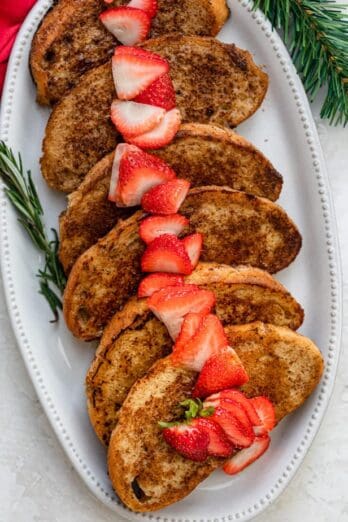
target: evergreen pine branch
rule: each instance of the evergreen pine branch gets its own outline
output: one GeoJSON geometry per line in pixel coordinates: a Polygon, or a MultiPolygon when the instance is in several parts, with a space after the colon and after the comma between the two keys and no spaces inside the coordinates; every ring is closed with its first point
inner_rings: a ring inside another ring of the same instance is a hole
{"type": "Polygon", "coordinates": [[[274,27],[283,31],[285,42],[288,46],[291,56],[311,101],[313,101],[319,90],[322,86],[327,85],[327,93],[321,110],[320,117],[329,119],[330,124],[347,124],[348,120],[348,15],[344,10],[347,5],[337,5],[334,0],[254,0],[254,8],[260,8],[269,19],[274,27]]]}
{"type": "Polygon", "coordinates": [[[11,149],[7,147],[4,142],[0,142],[0,176],[6,185],[5,192],[7,196],[19,215],[18,220],[24,228],[32,241],[37,248],[44,253],[45,259],[45,264],[43,270],[39,269],[37,275],[39,279],[39,293],[43,295],[47,301],[54,315],[53,323],[59,319],[58,310],[62,308],[62,302],[59,294],[62,294],[66,284],[66,278],[58,257],[58,252],[59,242],[56,230],[52,228],[53,239],[48,239],[42,219],[43,213],[42,206],[32,179],[30,171],[24,172],[21,156],[15,157],[11,149]]]}

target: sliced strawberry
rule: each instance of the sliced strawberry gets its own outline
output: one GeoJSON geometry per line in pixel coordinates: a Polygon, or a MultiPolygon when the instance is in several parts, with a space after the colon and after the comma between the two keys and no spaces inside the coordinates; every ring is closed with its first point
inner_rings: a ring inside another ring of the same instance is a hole
{"type": "Polygon", "coordinates": [[[190,220],[179,214],[172,214],[167,216],[151,216],[144,219],[141,223],[139,229],[139,234],[142,240],[147,244],[151,243],[155,238],[161,235],[166,234],[173,234],[177,236],[181,234],[188,225],[190,220]]]}
{"type": "Polygon", "coordinates": [[[240,451],[233,456],[224,464],[223,469],[227,474],[232,475],[236,474],[244,469],[260,457],[268,448],[270,443],[270,439],[269,435],[257,436],[251,446],[240,451]]]}
{"type": "Polygon", "coordinates": [[[141,298],[150,296],[155,292],[163,288],[170,286],[182,286],[184,283],[184,277],[179,275],[163,273],[155,273],[147,276],[142,280],[138,288],[138,297],[141,298]]]}
{"type": "Polygon", "coordinates": [[[193,270],[197,266],[200,256],[202,248],[203,240],[203,235],[200,233],[196,233],[185,237],[183,240],[184,246],[187,252],[190,259],[193,270]]]}
{"type": "Polygon", "coordinates": [[[166,326],[173,340],[175,340],[179,333],[185,316],[191,312],[208,314],[215,303],[215,296],[213,292],[201,289],[195,285],[185,285],[181,287],[171,287],[165,288],[153,294],[147,301],[148,306],[152,311],[166,326]]]}
{"type": "Polygon", "coordinates": [[[135,150],[130,151],[125,153],[121,159],[119,167],[119,180],[118,193],[124,205],[129,206],[139,205],[143,196],[148,190],[157,185],[175,178],[175,173],[167,164],[158,158],[143,151],[133,146],[135,150]]]}
{"type": "Polygon", "coordinates": [[[176,340],[176,350],[180,349],[185,346],[192,338],[196,333],[204,318],[208,314],[204,313],[196,313],[192,312],[185,315],[181,328],[180,332],[176,340]]]}
{"type": "Polygon", "coordinates": [[[155,239],[150,245],[148,245],[141,259],[141,268],[143,272],[165,272],[183,274],[187,275],[192,272],[191,263],[181,241],[175,236],[171,234],[163,234],[155,239]]]}
{"type": "Polygon", "coordinates": [[[153,82],[150,86],[138,95],[134,100],[140,103],[144,103],[161,107],[168,111],[176,107],[176,99],[174,87],[171,78],[169,74],[165,74],[153,82]]]}
{"type": "Polygon", "coordinates": [[[175,345],[173,349],[172,358],[174,364],[180,365],[198,372],[201,371],[206,361],[212,356],[218,353],[224,348],[228,346],[228,341],[222,325],[220,321],[215,315],[210,314],[203,318],[203,319],[192,339],[185,344],[175,345]]]}
{"type": "Polygon", "coordinates": [[[126,153],[132,151],[141,151],[136,146],[122,143],[117,145],[115,152],[111,175],[109,192],[108,197],[109,200],[115,202],[120,206],[124,206],[121,200],[120,195],[118,191],[119,171],[120,164],[121,160],[126,153]]]}
{"type": "Polygon", "coordinates": [[[261,426],[261,421],[257,414],[255,409],[248,398],[240,391],[238,390],[227,389],[229,390],[224,390],[210,396],[205,399],[204,404],[214,406],[218,405],[222,405],[222,401],[231,400],[239,403],[245,410],[253,426],[261,426]]]}
{"type": "Polygon", "coordinates": [[[249,378],[239,358],[236,353],[232,348],[228,347],[219,353],[215,354],[207,360],[202,369],[194,389],[193,394],[194,397],[206,397],[209,395],[228,388],[241,386],[247,382],[249,378]]]}
{"type": "Polygon", "coordinates": [[[237,447],[240,448],[249,447],[253,442],[255,437],[251,423],[247,424],[241,421],[241,410],[236,408],[235,411],[227,410],[219,406],[216,406],[213,415],[210,416],[209,419],[219,424],[224,431],[229,441],[237,447]]]}
{"type": "Polygon", "coordinates": [[[134,144],[145,149],[158,149],[165,146],[171,142],[179,129],[181,121],[180,111],[176,107],[167,112],[159,124],[151,130],[138,136],[127,138],[127,142],[134,144]]]}
{"type": "Polygon", "coordinates": [[[229,441],[220,425],[212,421],[208,418],[199,417],[192,419],[191,424],[196,427],[209,436],[209,444],[207,450],[209,456],[222,457],[229,457],[233,452],[234,448],[233,444],[229,441]]]}
{"type": "Polygon", "coordinates": [[[272,430],[276,424],[275,417],[275,412],[274,407],[271,401],[267,398],[263,396],[258,396],[248,400],[254,408],[257,414],[260,419],[263,426],[268,432],[272,430]]]}
{"type": "Polygon", "coordinates": [[[165,115],[165,110],[159,107],[138,103],[131,101],[114,100],[111,106],[111,119],[118,131],[123,135],[125,139],[144,133],[158,125],[165,115]]]}
{"type": "Polygon", "coordinates": [[[150,30],[151,22],[150,16],[144,11],[135,7],[123,6],[109,9],[101,13],[99,17],[101,21],[110,33],[111,33],[116,37],[118,41],[125,45],[130,46],[137,44],[145,40],[150,30]]]}
{"type": "Polygon", "coordinates": [[[177,425],[163,429],[163,436],[166,442],[179,453],[190,460],[201,462],[205,460],[208,456],[209,436],[206,432],[193,425],[186,424],[177,425]]]}
{"type": "Polygon", "coordinates": [[[128,4],[129,7],[140,9],[146,12],[150,18],[153,18],[156,14],[158,9],[157,0],[131,0],[128,4]]]}
{"type": "Polygon", "coordinates": [[[151,189],[142,198],[141,204],[146,213],[168,215],[177,213],[187,194],[190,186],[188,181],[181,179],[174,179],[151,189]]]}
{"type": "Polygon", "coordinates": [[[118,98],[124,100],[130,100],[134,98],[141,92],[162,75],[169,71],[169,65],[167,61],[157,54],[135,47],[117,46],[112,61],[112,71],[118,98]]]}

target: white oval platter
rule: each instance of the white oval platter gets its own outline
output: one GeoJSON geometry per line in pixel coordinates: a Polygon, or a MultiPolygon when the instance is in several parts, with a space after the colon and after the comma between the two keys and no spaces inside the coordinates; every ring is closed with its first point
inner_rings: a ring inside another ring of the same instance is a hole
{"type": "MultiPolygon", "coordinates": [[[[124,508],[113,492],[107,476],[105,454],[90,426],[86,410],[84,392],[84,378],[96,345],[74,341],[61,319],[58,325],[49,324],[50,313],[44,300],[37,292],[38,284],[35,274],[43,259],[34,248],[17,222],[16,216],[1,190],[1,260],[6,297],[14,331],[25,363],[42,405],[63,447],[75,468],[91,491],[105,504],[125,518],[164,521],[245,521],[251,519],[273,501],[286,487],[301,463],[319,427],[332,391],[339,354],[341,323],[341,281],[335,222],[324,162],[316,130],[305,94],[284,45],[260,12],[253,12],[247,0],[236,0],[230,4],[232,15],[218,37],[225,42],[232,42],[252,52],[257,63],[264,66],[270,77],[270,87],[263,105],[253,117],[239,127],[238,131],[262,150],[284,177],[284,186],[279,202],[296,222],[303,236],[303,248],[294,263],[276,277],[288,288],[304,307],[306,316],[301,332],[314,340],[321,349],[325,359],[325,372],[320,385],[303,407],[280,424],[273,432],[270,450],[258,462],[232,479],[218,470],[185,500],[154,514],[137,515],[124,508]]],[[[25,167],[31,169],[44,207],[47,227],[57,227],[57,218],[65,203],[65,197],[49,190],[40,176],[39,165],[42,138],[49,111],[35,104],[35,91],[28,68],[28,58],[32,37],[41,19],[52,3],[47,0],[39,0],[26,20],[15,43],[10,62],[2,101],[1,120],[2,138],[16,151],[21,151],[25,167]]]]}

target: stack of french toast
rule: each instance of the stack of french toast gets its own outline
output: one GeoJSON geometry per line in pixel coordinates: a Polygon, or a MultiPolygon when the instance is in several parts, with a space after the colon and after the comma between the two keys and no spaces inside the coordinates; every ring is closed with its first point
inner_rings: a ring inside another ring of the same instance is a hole
{"type": "MultiPolygon", "coordinates": [[[[101,443],[108,447],[108,470],[114,489],[126,506],[140,512],[158,510],[185,497],[214,470],[224,465],[226,458],[210,452],[204,460],[191,459],[174,449],[164,437],[160,422],[175,424],[183,413],[182,403],[192,398],[199,375],[197,371],[172,364],[173,336],[137,290],[142,278],[142,264],[147,247],[138,231],[148,213],[139,205],[118,205],[108,196],[115,168],[115,147],[124,141],[111,120],[110,107],[117,96],[110,60],[120,43],[103,25],[100,14],[127,3],[121,0],[59,0],[46,15],[33,40],[30,62],[32,74],[37,87],[37,102],[53,106],[46,130],[41,161],[42,174],[50,187],[68,194],[67,208],[60,217],[60,261],[68,277],[64,298],[64,315],[67,326],[76,338],[87,341],[98,339],[99,345],[86,378],[87,407],[92,425],[101,443]]],[[[167,144],[150,148],[147,152],[168,165],[178,177],[190,181],[190,189],[180,207],[183,224],[179,238],[198,233],[204,238],[200,261],[191,272],[181,276],[185,284],[215,294],[213,311],[223,326],[226,338],[249,378],[238,388],[247,400],[262,396],[272,403],[275,424],[302,405],[319,382],[324,367],[321,353],[311,340],[295,332],[305,319],[301,304],[272,276],[294,261],[301,247],[301,234],[285,210],[275,203],[282,189],[282,176],[258,149],[232,129],[252,115],[262,103],[268,88],[268,75],[255,64],[250,53],[214,38],[230,14],[224,0],[150,0],[156,4],[148,39],[137,44],[140,49],[160,56],[168,62],[181,122],[179,129],[167,144]]]]}

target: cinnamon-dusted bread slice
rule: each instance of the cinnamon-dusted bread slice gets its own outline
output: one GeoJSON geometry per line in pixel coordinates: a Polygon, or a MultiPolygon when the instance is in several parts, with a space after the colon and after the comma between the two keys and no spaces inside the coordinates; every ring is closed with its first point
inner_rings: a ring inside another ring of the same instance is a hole
{"type": "MultiPolygon", "coordinates": [[[[224,185],[275,201],[278,197],[282,186],[282,177],[260,151],[244,138],[230,130],[211,125],[199,124],[184,124],[171,144],[153,153],[159,156],[173,168],[179,178],[184,178],[190,181],[192,187],[204,185],[224,185]]],[[[59,256],[66,273],[70,271],[74,263],[79,256],[102,237],[122,218],[131,213],[133,209],[120,209],[107,199],[114,153],[110,153],[97,163],[89,172],[79,187],[68,198],[68,209],[60,216],[60,239],[59,256]]]]}
{"type": "MultiPolygon", "coordinates": [[[[113,0],[112,5],[108,5],[102,0],[60,0],[48,13],[39,27],[33,39],[30,61],[32,74],[37,87],[37,101],[42,104],[53,104],[58,101],[73,87],[77,84],[81,76],[89,70],[106,62],[113,52],[118,42],[106,29],[99,20],[100,13],[110,7],[127,4],[128,0],[113,0]]],[[[228,17],[229,12],[225,0],[158,0],[158,14],[152,19],[150,37],[154,37],[173,32],[178,32],[189,35],[214,36],[218,33],[228,17]]]]}
{"type": "MultiPolygon", "coordinates": [[[[100,342],[94,359],[86,376],[86,390],[88,409],[91,422],[99,439],[107,446],[112,432],[116,425],[120,409],[132,385],[147,372],[154,362],[170,353],[172,345],[172,341],[164,325],[151,313],[146,304],[146,300],[133,297],[126,304],[121,311],[117,312],[106,328],[100,342]]],[[[224,325],[243,324],[259,320],[281,326],[288,326],[293,329],[299,328],[303,320],[303,309],[286,289],[268,273],[259,269],[245,266],[233,267],[211,263],[200,263],[192,274],[185,279],[187,283],[196,284],[215,293],[216,303],[215,312],[224,325]]]]}
{"type": "MultiPolygon", "coordinates": [[[[134,511],[143,512],[159,510],[186,497],[191,491],[215,469],[223,464],[224,459],[209,458],[203,463],[194,462],[181,456],[164,441],[158,422],[175,420],[182,415],[178,406],[179,402],[190,396],[196,380],[196,373],[172,365],[170,355],[154,364],[147,374],[135,383],[121,409],[118,423],[111,437],[108,453],[108,471],[115,491],[127,507],[134,511]]],[[[300,406],[313,391],[321,378],[323,367],[323,360],[319,350],[310,339],[297,334],[290,329],[257,322],[249,325],[227,327],[226,332],[230,342],[237,352],[250,377],[250,382],[243,388],[247,396],[267,395],[274,404],[277,422],[300,406]]]]}
{"type": "MultiPolygon", "coordinates": [[[[156,52],[169,60],[171,66],[170,73],[175,87],[177,104],[182,116],[182,123],[192,122],[208,123],[234,127],[253,114],[262,102],[268,86],[268,76],[253,62],[251,54],[231,44],[224,44],[213,38],[191,36],[170,35],[146,41],[143,47],[148,50],[156,52]]],[[[42,173],[50,187],[67,192],[76,189],[89,170],[108,152],[112,151],[117,142],[116,131],[110,120],[110,107],[112,99],[116,96],[112,77],[110,61],[83,76],[77,86],[54,108],[47,125],[41,164],[42,173]]]]}
{"type": "MultiPolygon", "coordinates": [[[[203,187],[190,190],[179,212],[191,220],[187,233],[195,231],[202,233],[204,238],[201,260],[229,264],[249,264],[274,273],[284,268],[296,257],[301,245],[301,237],[296,227],[283,209],[271,201],[223,187],[203,187]]],[[[140,263],[145,247],[138,234],[138,228],[144,213],[140,211],[115,227],[95,245],[79,257],[70,274],[64,296],[64,314],[68,327],[76,337],[87,340],[100,337],[104,328],[115,312],[120,309],[131,296],[135,294],[141,277],[140,263]]]]}

